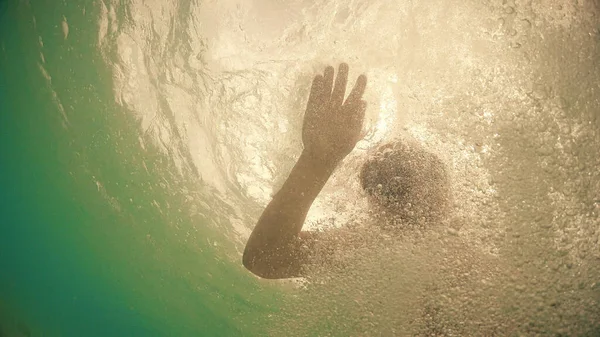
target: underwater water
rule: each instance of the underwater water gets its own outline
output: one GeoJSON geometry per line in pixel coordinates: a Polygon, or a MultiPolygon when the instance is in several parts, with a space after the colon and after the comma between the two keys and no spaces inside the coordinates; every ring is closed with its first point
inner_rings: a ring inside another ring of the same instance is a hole
{"type": "Polygon", "coordinates": [[[85,1],[67,2],[0,0],[0,135],[1,139],[0,336],[495,336],[535,335],[594,336],[600,334],[600,44],[600,3],[595,0],[561,1],[502,0],[492,1],[243,0],[205,1],[85,1]],[[328,64],[349,63],[351,83],[361,73],[368,75],[366,136],[334,174],[309,212],[306,228],[341,227],[358,220],[368,224],[372,212],[356,177],[368,151],[399,136],[417,141],[444,162],[451,177],[453,205],[449,222],[437,230],[399,239],[376,235],[353,246],[334,268],[328,266],[303,280],[267,281],[256,278],[240,265],[244,244],[264,206],[283,183],[300,152],[302,119],[312,77],[328,64]]]}

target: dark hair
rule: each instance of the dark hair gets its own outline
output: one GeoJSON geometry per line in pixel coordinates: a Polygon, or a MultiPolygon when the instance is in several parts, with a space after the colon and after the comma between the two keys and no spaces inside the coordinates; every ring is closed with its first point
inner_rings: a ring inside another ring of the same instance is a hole
{"type": "Polygon", "coordinates": [[[386,218],[392,218],[394,225],[404,226],[417,224],[421,225],[441,220],[447,213],[449,206],[449,178],[444,164],[437,156],[426,151],[419,145],[399,141],[381,146],[364,164],[360,173],[360,181],[363,188],[376,202],[379,207],[386,213],[386,218]]]}

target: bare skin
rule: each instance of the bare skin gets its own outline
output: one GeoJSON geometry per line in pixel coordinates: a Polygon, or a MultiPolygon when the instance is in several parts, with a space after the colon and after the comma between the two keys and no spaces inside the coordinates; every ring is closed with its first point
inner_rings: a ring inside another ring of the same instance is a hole
{"type": "Polygon", "coordinates": [[[327,67],[322,75],[318,75],[314,78],[305,114],[302,135],[304,150],[283,186],[263,212],[256,225],[246,245],[243,257],[244,266],[258,276],[269,279],[276,279],[302,276],[303,266],[307,263],[317,234],[309,232],[302,232],[302,228],[307,214],[312,204],[339,163],[350,153],[361,138],[366,102],[362,100],[367,81],[366,76],[359,76],[354,87],[344,102],[348,73],[348,64],[342,63],[339,67],[337,76],[334,81],[334,67],[327,67]]]}

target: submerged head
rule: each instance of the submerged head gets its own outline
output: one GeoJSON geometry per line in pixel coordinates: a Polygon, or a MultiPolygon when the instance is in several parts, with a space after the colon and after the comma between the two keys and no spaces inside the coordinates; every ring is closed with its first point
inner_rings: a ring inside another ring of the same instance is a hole
{"type": "Polygon", "coordinates": [[[364,164],[360,173],[360,181],[363,188],[377,208],[380,214],[385,214],[383,223],[386,227],[399,228],[428,226],[445,218],[449,208],[449,178],[444,164],[438,157],[426,151],[419,145],[402,142],[394,142],[379,147],[364,164]]]}

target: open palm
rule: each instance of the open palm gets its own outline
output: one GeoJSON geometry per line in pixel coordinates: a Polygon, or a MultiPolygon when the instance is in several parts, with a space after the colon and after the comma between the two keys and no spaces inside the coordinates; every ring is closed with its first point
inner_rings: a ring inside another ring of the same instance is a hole
{"type": "Polygon", "coordinates": [[[326,68],[323,75],[317,75],[313,81],[304,120],[302,137],[305,151],[311,156],[328,163],[335,165],[351,152],[361,137],[366,105],[362,98],[366,86],[367,78],[363,75],[359,76],[354,87],[344,103],[348,74],[348,64],[341,63],[334,86],[334,69],[330,66],[326,68]]]}

